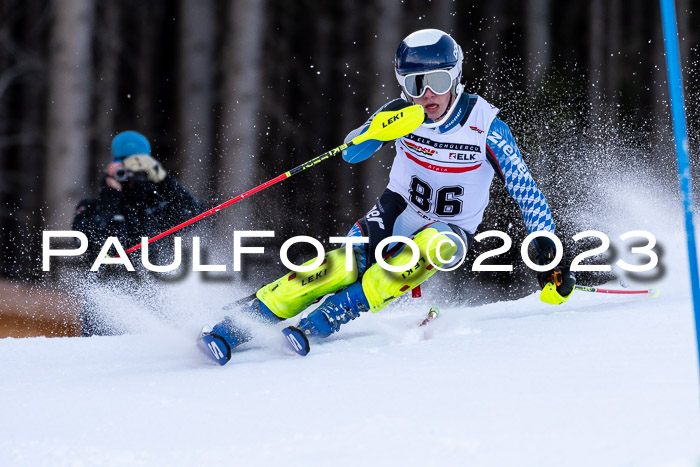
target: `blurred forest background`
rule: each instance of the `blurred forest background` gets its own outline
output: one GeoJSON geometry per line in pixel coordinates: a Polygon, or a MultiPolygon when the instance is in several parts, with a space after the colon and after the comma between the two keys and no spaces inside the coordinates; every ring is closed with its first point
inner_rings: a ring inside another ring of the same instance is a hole
{"type": "MultiPolygon", "coordinates": [[[[110,141],[116,133],[132,128],[149,137],[156,157],[210,208],[342,143],[347,132],[361,124],[381,104],[400,95],[393,71],[394,51],[403,37],[414,30],[433,27],[447,31],[461,44],[465,54],[464,81],[468,92],[480,94],[501,109],[501,118],[509,124],[539,185],[548,196],[561,232],[572,230],[576,193],[590,189],[584,166],[650,163],[658,153],[672,154],[659,0],[491,0],[487,1],[417,0],[318,1],[302,0],[178,0],[0,0],[0,276],[24,280],[41,279],[41,230],[70,229],[74,207],[81,198],[96,195],[100,171],[110,160],[110,141]]],[[[275,230],[280,243],[293,235],[312,235],[326,241],[329,235],[343,235],[372,205],[385,186],[394,151],[387,150],[356,167],[333,159],[219,213],[209,222],[210,238],[231,238],[231,229],[275,230]]],[[[698,0],[676,0],[692,155],[697,156],[700,24],[698,0]]],[[[525,233],[519,212],[502,187],[493,185],[493,200],[483,225],[509,232],[516,246],[525,233]]],[[[675,165],[669,164],[659,178],[675,184],[675,165]]],[[[281,273],[275,252],[268,268],[281,273]]],[[[534,281],[530,271],[520,281],[532,288],[534,281]]]]}

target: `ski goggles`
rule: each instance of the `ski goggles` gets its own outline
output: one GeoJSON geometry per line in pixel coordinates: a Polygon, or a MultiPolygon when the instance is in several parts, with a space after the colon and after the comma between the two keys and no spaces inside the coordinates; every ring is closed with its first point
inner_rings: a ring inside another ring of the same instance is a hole
{"type": "Polygon", "coordinates": [[[436,70],[425,73],[410,74],[405,76],[397,75],[399,83],[403,88],[407,95],[413,98],[419,98],[423,96],[428,88],[437,95],[442,95],[448,92],[452,88],[453,78],[448,70],[436,70]]]}

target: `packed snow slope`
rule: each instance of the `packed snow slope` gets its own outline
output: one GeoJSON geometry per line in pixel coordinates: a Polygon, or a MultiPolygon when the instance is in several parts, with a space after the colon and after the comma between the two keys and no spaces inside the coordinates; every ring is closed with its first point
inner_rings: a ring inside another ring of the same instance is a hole
{"type": "Polygon", "coordinates": [[[544,306],[535,294],[520,300],[471,308],[443,308],[441,316],[424,328],[416,327],[430,304],[429,299],[405,300],[392,311],[362,316],[325,341],[315,343],[305,359],[287,351],[279,329],[264,330],[224,367],[212,364],[194,343],[197,316],[178,328],[154,322],[141,333],[111,337],[6,339],[0,341],[0,414],[0,465],[290,465],[323,466],[327,465],[614,466],[693,466],[700,458],[700,415],[698,411],[698,375],[690,300],[681,266],[670,272],[658,299],[578,293],[562,307],[544,306]]]}
{"type": "Polygon", "coordinates": [[[684,237],[678,213],[679,203],[652,206],[638,189],[628,204],[619,192],[609,198],[618,203],[607,220],[596,214],[580,229],[599,228],[613,239],[626,230],[644,229],[656,234],[660,247],[659,297],[616,296],[578,292],[563,306],[541,304],[537,296],[476,307],[443,306],[440,317],[425,327],[417,327],[431,305],[441,300],[429,283],[421,300],[404,299],[378,314],[364,314],[327,340],[313,342],[310,355],[302,358],[288,350],[278,327],[255,329],[257,337],[238,352],[227,366],[216,366],[194,343],[200,326],[221,319],[220,306],[245,293],[226,285],[201,284],[195,280],[164,288],[153,298],[122,294],[104,297],[105,308],[130,332],[114,337],[0,339],[0,466],[148,465],[323,466],[697,466],[700,459],[699,379],[684,237]]]}

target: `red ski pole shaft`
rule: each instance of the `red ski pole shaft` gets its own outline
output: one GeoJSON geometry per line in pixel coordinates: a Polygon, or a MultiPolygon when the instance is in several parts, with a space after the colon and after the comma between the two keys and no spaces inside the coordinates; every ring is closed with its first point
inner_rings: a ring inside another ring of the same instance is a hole
{"type": "MultiPolygon", "coordinates": [[[[148,239],[148,244],[152,243],[164,237],[198,221],[231,205],[251,195],[291,176],[290,172],[286,172],[250,190],[196,216],[161,233],[148,239]]],[[[127,255],[142,247],[142,243],[140,243],[131,247],[125,251],[127,255]]]]}
{"type": "MultiPolygon", "coordinates": [[[[198,221],[235,203],[251,195],[298,173],[312,167],[321,162],[340,153],[344,150],[353,145],[359,144],[370,139],[374,139],[382,141],[391,141],[410,133],[420,126],[425,118],[424,109],[419,105],[413,105],[393,111],[383,111],[378,113],[372,121],[368,129],[363,133],[357,136],[350,141],[324,153],[311,160],[292,169],[256,187],[157,235],[148,239],[149,244],[198,221]]],[[[142,242],[127,249],[124,253],[128,254],[142,247],[142,242]]]]}
{"type": "MultiPolygon", "coordinates": [[[[164,237],[198,221],[252,195],[264,189],[304,170],[311,167],[324,160],[334,156],[353,144],[352,141],[327,152],[311,160],[260,185],[223,203],[208,210],[161,233],[148,239],[148,244],[152,243],[164,237]]],[[[127,255],[136,250],[142,247],[142,242],[131,247],[125,251],[127,255]]]]}
{"type": "Polygon", "coordinates": [[[652,294],[652,289],[631,290],[609,289],[577,285],[575,285],[574,288],[581,291],[597,293],[616,294],[652,294]]]}

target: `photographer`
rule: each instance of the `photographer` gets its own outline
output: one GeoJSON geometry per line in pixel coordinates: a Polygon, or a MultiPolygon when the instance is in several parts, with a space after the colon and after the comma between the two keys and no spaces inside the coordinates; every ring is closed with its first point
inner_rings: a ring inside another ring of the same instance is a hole
{"type": "MultiPolygon", "coordinates": [[[[152,237],[198,214],[203,211],[201,204],[152,156],[149,141],[141,134],[134,131],[126,131],[116,135],[112,141],[113,161],[107,166],[100,182],[99,197],[81,200],[77,206],[72,226],[72,230],[84,232],[88,240],[88,249],[84,257],[89,260],[88,269],[95,259],[108,237],[113,236],[118,238],[120,243],[125,249],[141,242],[141,237],[152,237]]],[[[97,330],[85,308],[81,314],[84,335],[110,333],[97,330]]],[[[155,263],[161,254],[169,249],[172,242],[164,241],[152,244],[149,256],[155,263]]],[[[108,275],[121,274],[124,268],[115,268],[108,275]]],[[[133,257],[132,262],[135,266],[141,262],[133,257]]]]}
{"type": "Polygon", "coordinates": [[[127,248],[141,242],[141,236],[151,237],[196,215],[204,209],[189,191],[185,188],[152,157],[150,144],[144,136],[134,131],[126,131],[116,135],[112,142],[112,150],[114,161],[107,166],[99,187],[99,197],[81,200],[77,206],[72,226],[73,230],[84,232],[88,239],[89,247],[86,256],[94,260],[108,236],[116,236],[123,247],[127,248]]]}

